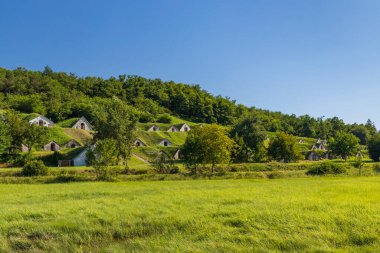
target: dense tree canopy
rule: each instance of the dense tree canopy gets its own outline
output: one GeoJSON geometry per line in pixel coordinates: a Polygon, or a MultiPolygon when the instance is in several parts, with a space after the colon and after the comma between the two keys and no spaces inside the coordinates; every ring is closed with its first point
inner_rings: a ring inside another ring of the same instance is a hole
{"type": "Polygon", "coordinates": [[[273,159],[273,160],[287,162],[293,162],[301,159],[302,157],[300,152],[299,147],[297,144],[297,140],[294,136],[283,133],[282,134],[281,132],[277,134],[275,138],[270,141],[268,149],[268,153],[269,157],[273,159]]]}
{"type": "Polygon", "coordinates": [[[122,159],[125,164],[130,156],[131,150],[135,138],[134,133],[136,127],[136,114],[134,109],[121,101],[115,97],[110,100],[105,103],[98,106],[95,112],[96,116],[96,120],[94,121],[94,125],[96,132],[94,136],[95,141],[103,140],[107,139],[110,140],[114,140],[117,151],[117,156],[118,160],[122,159]]]}
{"type": "Polygon", "coordinates": [[[341,131],[339,131],[334,138],[331,138],[330,141],[329,147],[332,153],[345,159],[353,155],[356,155],[359,150],[359,139],[355,136],[353,134],[341,131]]]}
{"type": "Polygon", "coordinates": [[[229,163],[231,156],[231,152],[233,148],[234,144],[233,140],[228,137],[227,132],[225,128],[215,124],[210,125],[206,125],[202,127],[194,127],[190,133],[183,148],[184,158],[187,163],[195,166],[200,163],[205,164],[211,164],[213,174],[214,173],[215,165],[218,164],[229,163]]]}
{"type": "Polygon", "coordinates": [[[266,139],[267,134],[264,127],[262,123],[256,114],[252,114],[240,120],[232,129],[231,132],[231,136],[239,146],[239,151],[235,156],[235,160],[241,162],[257,161],[261,161],[265,156],[265,149],[264,142],[266,139]]]}
{"type": "Polygon", "coordinates": [[[380,134],[375,134],[369,139],[368,144],[368,150],[370,158],[378,162],[380,157],[380,134]]]}

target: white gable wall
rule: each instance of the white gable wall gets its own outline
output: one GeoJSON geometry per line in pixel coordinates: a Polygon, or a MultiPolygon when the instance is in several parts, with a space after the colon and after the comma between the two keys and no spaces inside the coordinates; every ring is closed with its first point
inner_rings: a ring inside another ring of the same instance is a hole
{"type": "Polygon", "coordinates": [[[87,123],[89,122],[87,122],[81,118],[82,119],[80,119],[74,124],[72,128],[81,129],[89,131],[93,130],[92,129],[92,127],[87,123]]]}
{"type": "Polygon", "coordinates": [[[37,117],[29,121],[30,124],[34,124],[42,126],[47,126],[45,127],[51,126],[53,125],[42,117],[40,116],[37,117]]]}

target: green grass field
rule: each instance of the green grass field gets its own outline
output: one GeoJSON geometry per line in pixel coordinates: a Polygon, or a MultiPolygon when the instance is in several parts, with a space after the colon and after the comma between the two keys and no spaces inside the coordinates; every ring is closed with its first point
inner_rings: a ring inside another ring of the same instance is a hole
{"type": "Polygon", "coordinates": [[[380,177],[311,177],[307,178],[267,180],[213,180],[134,182],[99,182],[56,184],[20,184],[0,185],[0,252],[18,251],[75,252],[238,252],[356,252],[361,251],[374,252],[380,250],[380,177]]]}

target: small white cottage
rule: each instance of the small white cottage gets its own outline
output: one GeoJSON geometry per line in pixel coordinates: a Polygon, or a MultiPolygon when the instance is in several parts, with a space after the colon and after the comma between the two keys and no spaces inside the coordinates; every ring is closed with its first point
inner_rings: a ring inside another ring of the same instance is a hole
{"type": "Polygon", "coordinates": [[[159,144],[159,145],[164,146],[172,146],[173,145],[168,139],[164,138],[159,144]]]}
{"type": "Polygon", "coordinates": [[[187,132],[191,130],[191,128],[185,123],[183,124],[182,124],[179,130],[181,132],[187,132]]]}
{"type": "Polygon", "coordinates": [[[73,128],[85,130],[90,131],[92,131],[93,127],[92,126],[87,120],[86,118],[82,116],[78,121],[76,121],[72,127],[73,128]]]}
{"type": "Polygon", "coordinates": [[[171,132],[179,132],[178,128],[174,126],[172,126],[166,131],[171,132]]]}
{"type": "Polygon", "coordinates": [[[144,142],[143,142],[139,139],[137,138],[134,143],[135,147],[146,146],[144,142]]]}
{"type": "Polygon", "coordinates": [[[39,126],[41,126],[50,127],[54,125],[54,123],[49,119],[41,115],[29,121],[30,124],[35,124],[39,126]]]}
{"type": "Polygon", "coordinates": [[[151,132],[153,131],[156,132],[154,131],[159,131],[159,127],[157,125],[153,125],[147,130],[151,132]]]}
{"type": "Polygon", "coordinates": [[[61,149],[60,145],[53,140],[54,141],[51,141],[45,145],[43,146],[43,150],[48,151],[57,151],[61,149]]]}

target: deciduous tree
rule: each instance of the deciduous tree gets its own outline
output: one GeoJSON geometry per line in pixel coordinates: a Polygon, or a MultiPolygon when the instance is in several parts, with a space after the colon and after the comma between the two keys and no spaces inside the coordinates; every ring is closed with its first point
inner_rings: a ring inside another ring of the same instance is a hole
{"type": "Polygon", "coordinates": [[[329,142],[329,148],[334,155],[340,156],[346,160],[347,160],[347,158],[353,155],[357,154],[359,146],[359,139],[355,136],[353,134],[342,131],[339,131],[334,138],[331,138],[329,142]]]}
{"type": "Polygon", "coordinates": [[[278,133],[275,138],[270,141],[268,149],[268,155],[273,159],[279,161],[289,162],[293,162],[298,160],[301,159],[301,156],[299,148],[297,144],[297,140],[294,136],[286,134],[287,133],[278,133]]]}
{"type": "Polygon", "coordinates": [[[193,128],[188,137],[184,146],[184,150],[185,152],[184,157],[185,161],[194,164],[200,163],[207,164],[211,164],[212,169],[212,173],[215,173],[215,164],[221,164],[228,163],[231,158],[231,152],[235,144],[233,140],[229,138],[229,137],[225,128],[215,124],[210,125],[206,125],[202,127],[197,127],[193,128]]]}

